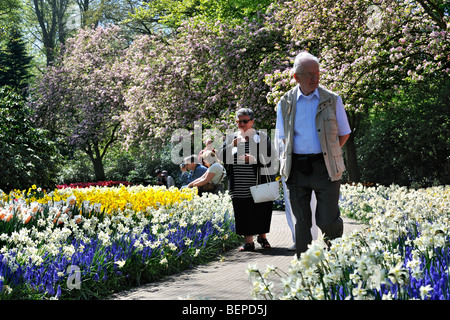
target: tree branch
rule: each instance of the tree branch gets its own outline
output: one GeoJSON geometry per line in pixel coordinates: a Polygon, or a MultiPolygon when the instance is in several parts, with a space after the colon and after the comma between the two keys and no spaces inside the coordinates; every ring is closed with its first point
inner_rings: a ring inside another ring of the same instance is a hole
{"type": "Polygon", "coordinates": [[[426,12],[438,25],[442,30],[447,30],[447,26],[445,22],[444,22],[442,18],[444,15],[440,8],[434,3],[432,1],[422,0],[418,0],[418,1],[422,7],[426,12]]]}
{"type": "Polygon", "coordinates": [[[106,152],[110,145],[116,141],[118,140],[115,137],[116,132],[120,125],[120,122],[119,124],[115,125],[113,130],[111,136],[110,140],[109,140],[103,149],[103,152],[101,154],[101,159],[103,159],[103,158],[106,153],[106,152]]]}

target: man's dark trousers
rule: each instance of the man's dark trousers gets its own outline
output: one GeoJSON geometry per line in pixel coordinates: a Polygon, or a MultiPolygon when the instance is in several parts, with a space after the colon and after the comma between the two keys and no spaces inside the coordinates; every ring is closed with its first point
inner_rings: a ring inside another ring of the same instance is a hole
{"type": "Polygon", "coordinates": [[[310,204],[312,192],[314,190],[317,201],[316,214],[316,224],[320,228],[328,246],[330,245],[329,241],[342,236],[343,232],[343,222],[341,218],[338,204],[340,188],[340,181],[330,181],[323,157],[321,154],[311,156],[299,155],[294,155],[290,174],[286,184],[288,190],[292,211],[296,219],[295,232],[297,258],[301,253],[306,251],[308,246],[312,241],[311,229],[312,225],[312,214],[310,204]],[[305,161],[305,157],[309,158],[305,161]]]}

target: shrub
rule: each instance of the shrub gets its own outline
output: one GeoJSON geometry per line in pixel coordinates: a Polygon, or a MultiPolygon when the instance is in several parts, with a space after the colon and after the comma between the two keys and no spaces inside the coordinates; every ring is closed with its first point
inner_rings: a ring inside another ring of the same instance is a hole
{"type": "Polygon", "coordinates": [[[432,84],[412,86],[386,103],[386,107],[375,114],[366,133],[356,140],[358,151],[359,163],[363,180],[388,185],[394,183],[407,186],[420,187],[450,183],[450,123],[449,112],[450,80],[445,82],[438,82],[432,84]]]}

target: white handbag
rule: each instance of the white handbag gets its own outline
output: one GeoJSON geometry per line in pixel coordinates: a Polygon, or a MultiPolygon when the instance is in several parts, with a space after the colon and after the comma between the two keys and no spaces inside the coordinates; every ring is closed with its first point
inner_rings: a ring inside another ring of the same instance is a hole
{"type": "Polygon", "coordinates": [[[257,183],[255,186],[251,186],[250,189],[253,199],[255,203],[267,202],[277,200],[279,196],[279,181],[272,181],[267,183],[259,184],[259,174],[257,174],[257,183]]]}
{"type": "Polygon", "coordinates": [[[265,202],[277,200],[279,196],[279,182],[277,181],[273,181],[271,182],[257,185],[250,187],[250,189],[253,199],[255,203],[265,202]]]}

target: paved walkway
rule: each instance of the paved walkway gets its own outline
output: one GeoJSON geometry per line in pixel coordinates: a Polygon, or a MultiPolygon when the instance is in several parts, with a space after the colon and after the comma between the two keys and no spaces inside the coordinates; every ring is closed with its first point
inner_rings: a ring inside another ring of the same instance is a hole
{"type": "MultiPolygon", "coordinates": [[[[252,288],[251,283],[245,271],[248,265],[256,263],[260,269],[265,269],[266,265],[273,265],[286,272],[296,252],[286,250],[292,245],[292,236],[286,220],[285,211],[274,211],[271,226],[271,232],[266,235],[272,247],[271,249],[264,249],[255,241],[256,248],[255,252],[239,252],[237,248],[227,251],[221,260],[202,265],[175,275],[169,276],[161,280],[126,291],[112,295],[109,299],[116,300],[169,300],[186,299],[231,300],[252,300],[251,292],[252,288]]],[[[353,220],[344,219],[344,233],[349,233],[364,226],[353,220]]]]}

